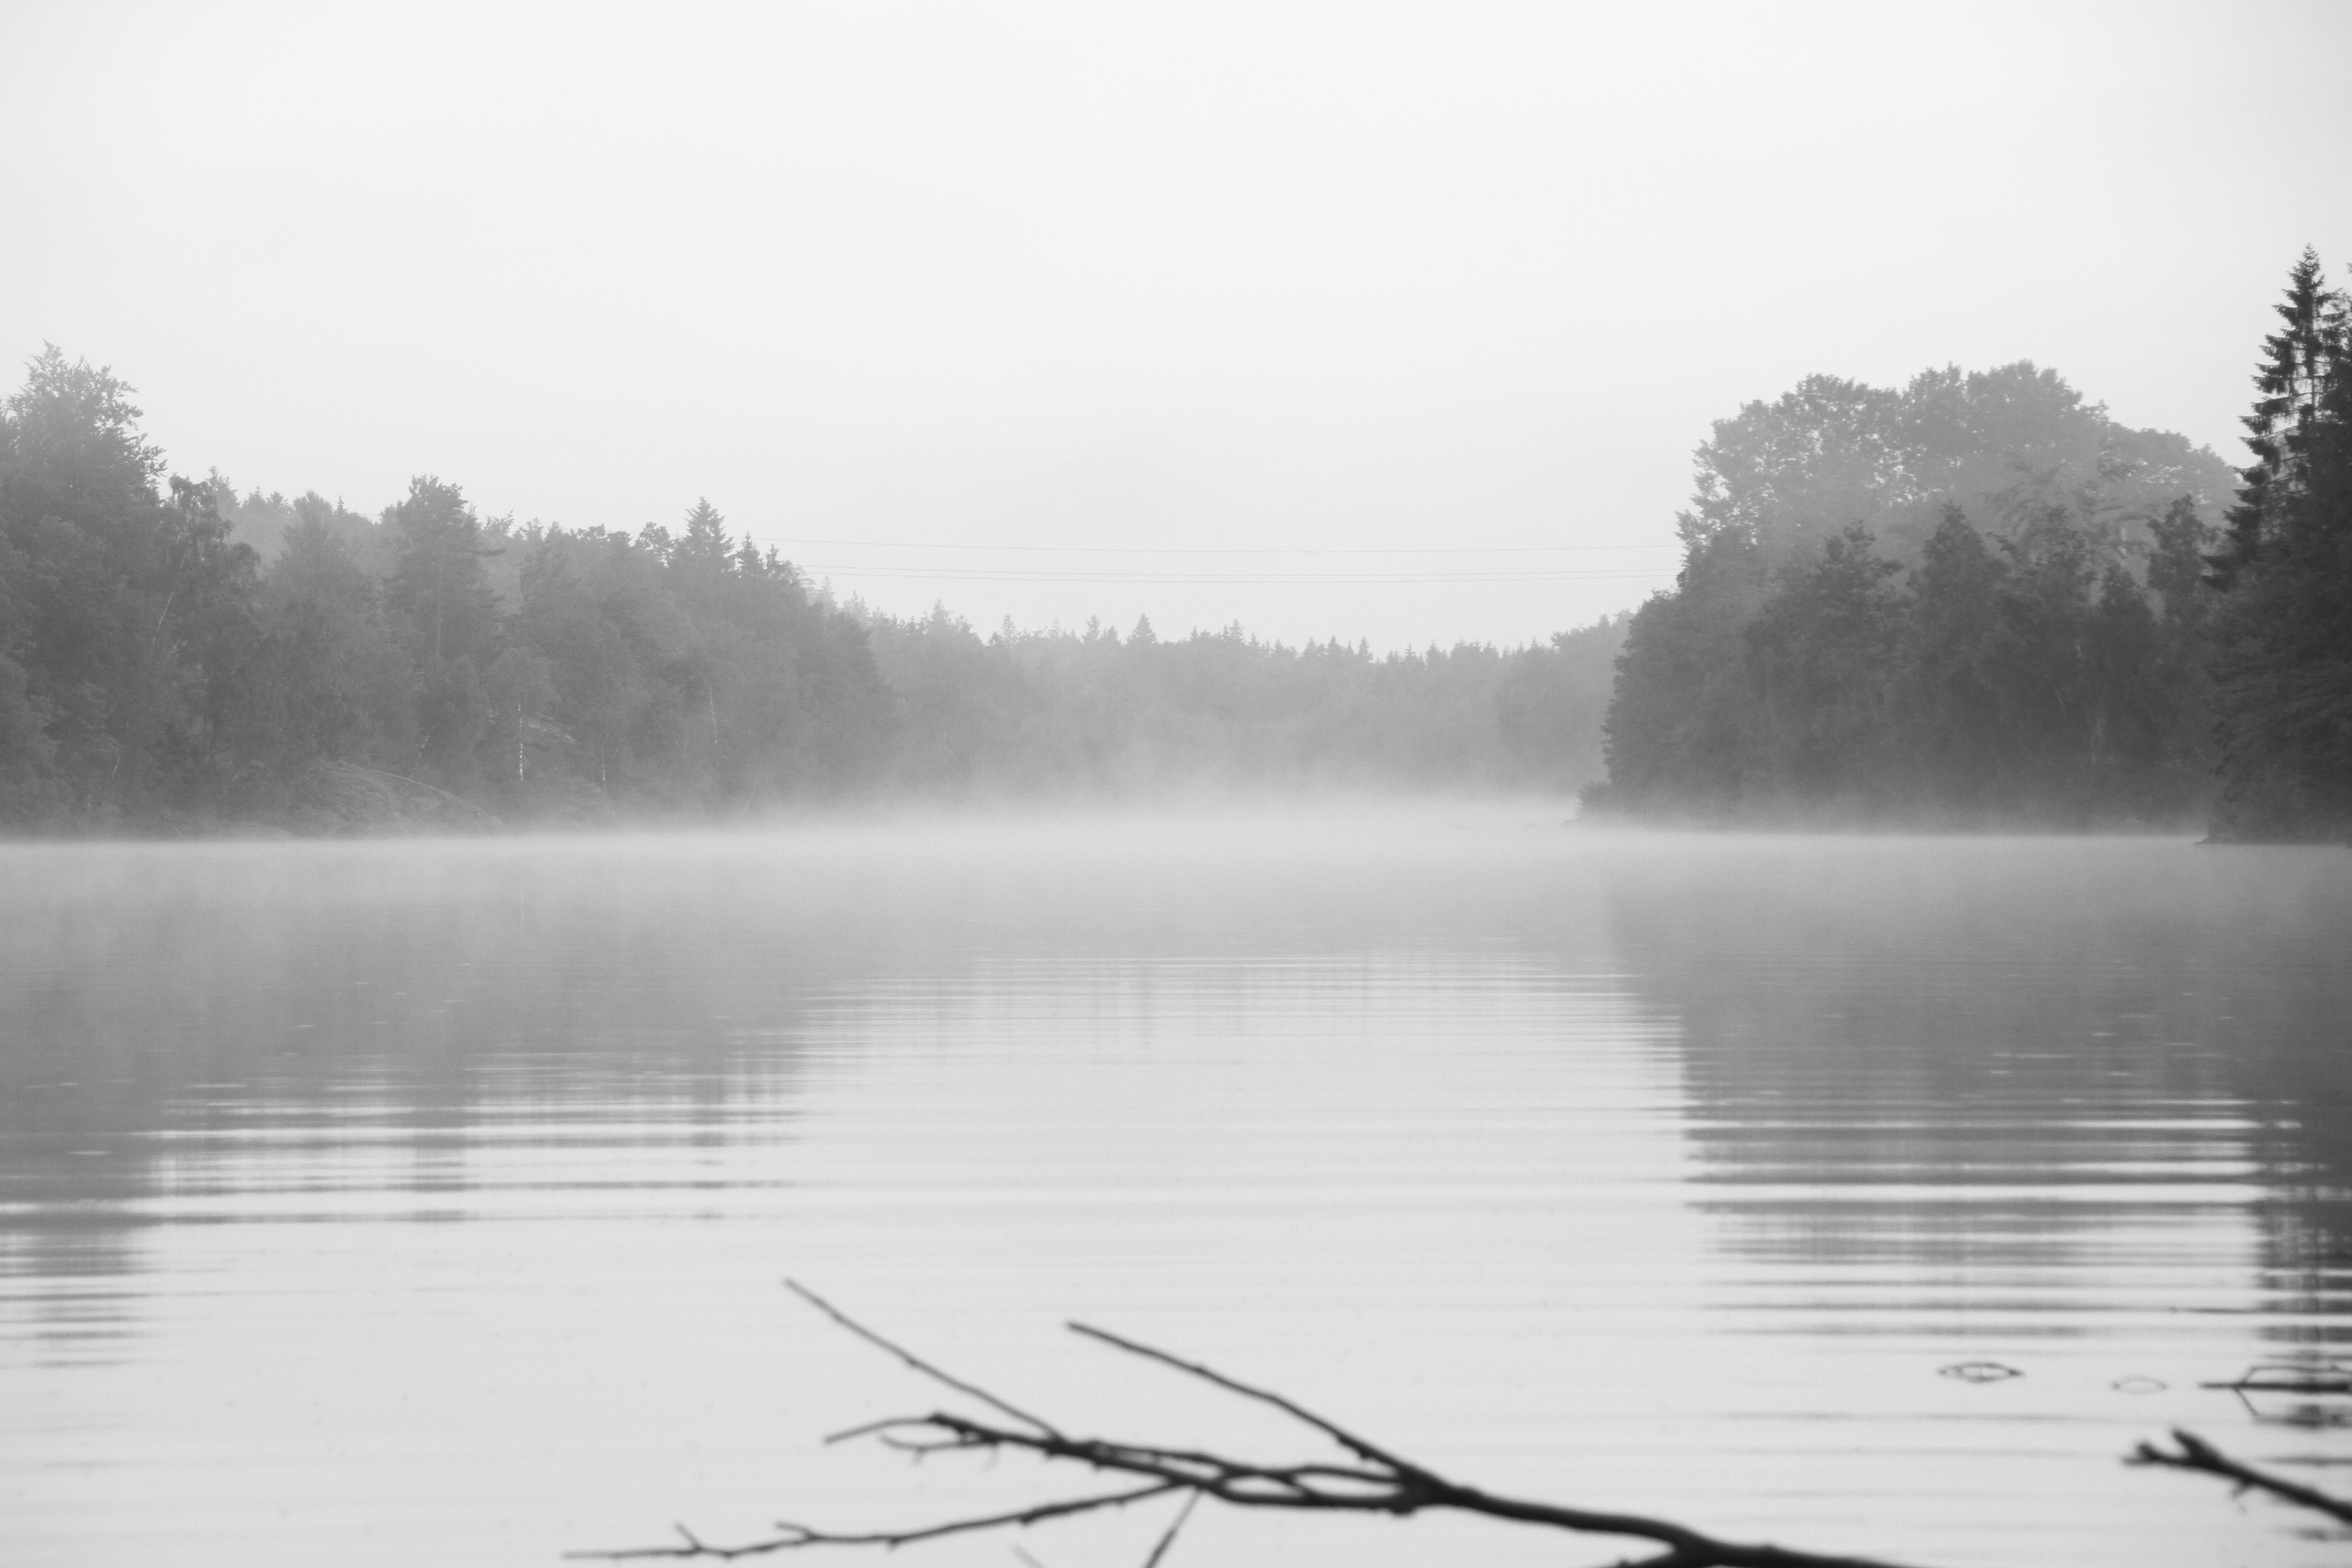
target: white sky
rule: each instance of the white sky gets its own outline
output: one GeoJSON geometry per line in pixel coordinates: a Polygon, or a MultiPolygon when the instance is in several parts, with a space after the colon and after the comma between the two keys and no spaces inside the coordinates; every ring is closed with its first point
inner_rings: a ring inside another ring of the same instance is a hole
{"type": "Polygon", "coordinates": [[[2036,359],[2133,424],[2180,429],[2233,461],[2254,352],[2289,262],[2314,242],[2337,278],[2352,254],[2352,4],[1860,6],[1162,5],[147,6],[0,3],[0,354],[25,359],[48,339],[130,379],[175,468],[377,510],[420,471],[458,481],[487,513],[634,529],[709,496],[736,525],[888,609],[944,602],[976,623],[1153,619],[1163,635],[1234,621],[1280,637],[1520,641],[1631,605],[1672,575],[1672,520],[1708,422],[1817,370],[1892,383],[1927,365],[2036,359]],[[879,549],[815,540],[999,547],[879,549]]]}

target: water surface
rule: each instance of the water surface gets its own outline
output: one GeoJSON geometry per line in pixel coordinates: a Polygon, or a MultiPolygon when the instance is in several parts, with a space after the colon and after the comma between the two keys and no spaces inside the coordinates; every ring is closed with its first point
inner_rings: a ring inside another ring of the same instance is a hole
{"type": "MultiPolygon", "coordinates": [[[[1943,1564],[2326,1563],[2347,1551],[2287,1510],[2116,1462],[2132,1443],[2185,1424],[2242,1456],[2352,1493],[2352,1431],[2328,1400],[2242,1402],[2200,1386],[2267,1360],[2326,1361],[2348,1327],[2352,855],[2126,840],[1905,841],[1612,836],[1479,820],[1328,818],[833,826],[754,836],[488,842],[0,847],[0,1560],[13,1564],[547,1563],[564,1549],[656,1542],[680,1518],[711,1539],[755,1535],[779,1515],[845,1527],[1012,1506],[1049,1484],[1030,1472],[818,1447],[825,1431],[936,1402],[935,1394],[787,1297],[786,1274],[1066,1426],[1306,1456],[1312,1442],[1061,1334],[1074,1316],[1167,1344],[1286,1391],[1465,1479],[1569,1502],[1667,1513],[1717,1532],[1943,1564]],[[2022,1373],[1987,1383],[1938,1374],[1972,1361],[2022,1373]]],[[[1300,1521],[1202,1511],[1167,1563],[1602,1562],[1616,1545],[1475,1521],[1300,1521]]],[[[1048,1568],[1140,1562],[1162,1521],[1139,1514],[1023,1540],[1048,1568]]],[[[1008,1539],[921,1548],[925,1563],[1013,1564],[1008,1539]]]]}

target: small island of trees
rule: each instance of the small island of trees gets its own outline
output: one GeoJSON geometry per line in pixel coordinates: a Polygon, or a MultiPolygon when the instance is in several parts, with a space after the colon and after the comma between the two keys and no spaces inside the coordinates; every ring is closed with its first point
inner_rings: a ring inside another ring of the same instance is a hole
{"type": "Polygon", "coordinates": [[[2318,258],[2307,251],[2293,270],[2247,422],[2254,463],[2236,473],[2174,435],[2120,427],[2051,373],[2022,364],[1976,375],[1930,371],[1897,392],[1820,376],[1719,424],[1698,452],[1695,505],[1679,519],[1685,556],[1677,585],[1634,616],[1607,721],[1609,780],[1588,798],[1612,811],[1687,817],[2106,826],[2210,820],[2222,837],[2327,837],[2352,831],[2352,381],[2347,377],[2347,296],[2326,289],[2318,258]]]}

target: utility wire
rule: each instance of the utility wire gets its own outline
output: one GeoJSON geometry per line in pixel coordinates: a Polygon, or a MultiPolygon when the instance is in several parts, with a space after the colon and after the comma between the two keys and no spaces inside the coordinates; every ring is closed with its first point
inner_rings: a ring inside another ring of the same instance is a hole
{"type": "Polygon", "coordinates": [[[1148,573],[1024,571],[982,568],[964,569],[794,562],[795,568],[813,575],[1003,582],[1175,584],[1248,585],[1460,584],[1647,579],[1662,576],[1664,567],[1643,570],[1481,572],[1425,571],[1410,573],[1360,574],[1310,573],[1212,574],[1181,571],[1148,573]]]}
{"type": "Polygon", "coordinates": [[[1058,545],[887,541],[808,537],[765,537],[765,542],[780,548],[800,545],[901,550],[1081,554],[1329,556],[1391,555],[1528,554],[1623,551],[1681,551],[1676,542],[1503,546],[1393,547],[1161,547],[1058,545]]]}

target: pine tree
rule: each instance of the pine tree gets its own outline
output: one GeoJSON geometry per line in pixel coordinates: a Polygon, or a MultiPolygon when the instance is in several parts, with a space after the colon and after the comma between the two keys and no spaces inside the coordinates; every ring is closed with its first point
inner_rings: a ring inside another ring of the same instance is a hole
{"type": "Polygon", "coordinates": [[[386,512],[396,541],[396,562],[387,598],[391,607],[409,619],[420,655],[435,660],[480,654],[497,636],[499,610],[481,562],[498,552],[485,545],[482,526],[458,488],[430,476],[413,478],[408,496],[386,512]]]}
{"type": "Polygon", "coordinates": [[[676,563],[712,574],[723,574],[734,548],[725,530],[725,519],[706,498],[700,498],[686,517],[684,536],[675,545],[674,557],[676,563]]]}
{"type": "Polygon", "coordinates": [[[2221,790],[2214,826],[2217,836],[2239,838],[2318,838],[2352,835],[2352,299],[2322,287],[2317,258],[2307,250],[2292,270],[2285,301],[2278,308],[2287,328],[2266,340],[2254,410],[2246,421],[2256,462],[2248,468],[2225,548],[2214,561],[2214,582],[2227,593],[2217,626],[2214,670],[2220,726],[2221,790]]]}
{"type": "Polygon", "coordinates": [[[2228,588],[2240,572],[2260,557],[2267,532],[2273,532],[2301,484],[2332,371],[2343,362],[2347,327],[2346,296],[2325,288],[2323,268],[2315,251],[2307,247],[2291,269],[2285,297],[2274,307],[2284,328],[2263,339],[2264,359],[2253,378],[2260,395],[2243,421],[2255,463],[2243,469],[2238,502],[2229,512],[2225,548],[2210,560],[2216,587],[2228,588]]]}
{"type": "Polygon", "coordinates": [[[396,539],[396,563],[385,597],[387,607],[405,624],[415,680],[412,704],[420,736],[418,761],[449,788],[461,789],[475,782],[478,767],[473,752],[488,730],[492,716],[479,676],[498,652],[504,617],[481,563],[499,552],[485,544],[483,527],[457,487],[431,477],[413,479],[409,495],[385,514],[396,539]]]}

